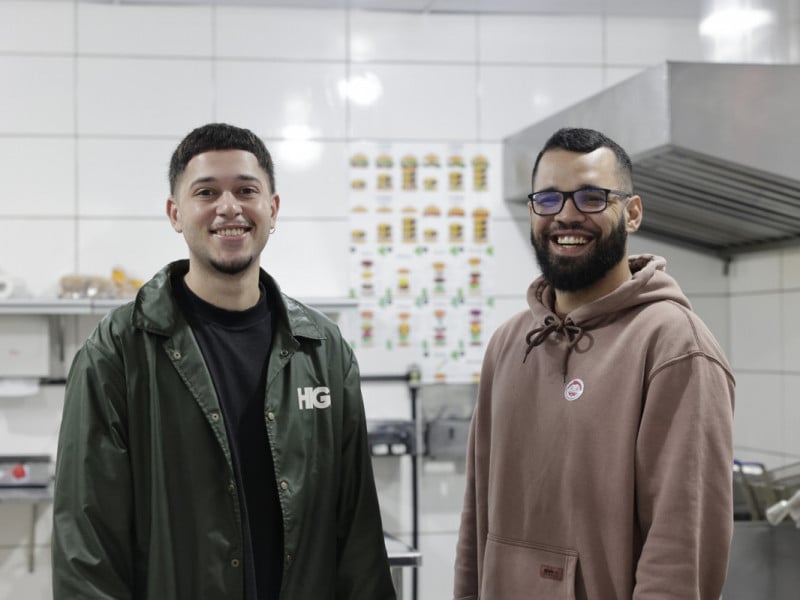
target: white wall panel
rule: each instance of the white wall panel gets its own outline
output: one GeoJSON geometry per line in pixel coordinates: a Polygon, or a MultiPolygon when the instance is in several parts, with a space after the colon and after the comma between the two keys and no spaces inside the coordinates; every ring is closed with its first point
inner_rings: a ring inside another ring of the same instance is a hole
{"type": "Polygon", "coordinates": [[[383,95],[372,106],[360,106],[352,104],[350,110],[350,138],[379,138],[393,140],[421,139],[428,140],[473,140],[477,137],[476,116],[476,70],[474,66],[414,65],[396,65],[377,64],[354,66],[351,70],[352,75],[374,74],[382,84],[383,95]]]}
{"type": "Polygon", "coordinates": [[[730,290],[732,294],[747,292],[756,292],[766,290],[775,291],[781,288],[781,252],[758,252],[756,253],[740,255],[734,258],[730,266],[730,290]]]}
{"type": "Polygon", "coordinates": [[[42,134],[47,135],[70,134],[74,132],[74,61],[71,57],[11,56],[0,56],[0,81],[4,87],[0,96],[0,133],[21,134],[42,134]]]}
{"type": "Polygon", "coordinates": [[[782,329],[780,307],[780,295],[775,293],[769,294],[764,293],[755,295],[732,296],[731,301],[731,329],[730,333],[731,353],[730,359],[734,369],[772,371],[779,371],[782,367],[782,329]]]}
{"type": "MultiPolygon", "coordinates": [[[[800,304],[800,291],[784,292],[780,297],[780,316],[782,343],[782,370],[800,376],[800,312],[798,308],[800,304]]],[[[800,398],[800,394],[795,394],[795,398],[800,398]]],[[[800,429],[797,436],[800,437],[800,429]]]]}
{"type": "Polygon", "coordinates": [[[173,230],[165,213],[163,218],[149,220],[115,219],[84,219],[79,222],[78,255],[77,262],[80,274],[110,277],[113,267],[121,267],[129,277],[138,279],[147,280],[169,262],[188,257],[188,252],[182,235],[173,230]]]}
{"type": "Polygon", "coordinates": [[[322,10],[316,11],[270,8],[230,7],[217,6],[215,25],[216,55],[220,57],[237,58],[301,59],[346,60],[346,12],[339,10],[322,10]]]}
{"type": "Polygon", "coordinates": [[[73,52],[75,47],[74,6],[73,2],[34,2],[30,0],[0,1],[0,52],[25,52],[66,53],[73,52]]]}
{"type": "Polygon", "coordinates": [[[265,137],[293,137],[299,131],[301,136],[313,138],[343,138],[345,133],[345,114],[344,101],[338,90],[338,85],[345,77],[345,64],[260,62],[225,60],[217,62],[216,73],[216,119],[248,128],[265,137]]]}
{"type": "Polygon", "coordinates": [[[654,65],[666,60],[685,61],[700,61],[704,59],[697,20],[691,19],[667,18],[663,19],[608,17],[606,21],[606,45],[605,60],[611,65],[654,65]]]}
{"type": "Polygon", "coordinates": [[[83,216],[160,217],[165,218],[165,203],[169,195],[168,172],[170,157],[180,139],[166,140],[97,138],[80,138],[78,142],[78,182],[79,214],[83,216]]]}
{"type": "Polygon", "coordinates": [[[81,135],[94,134],[125,136],[159,136],[170,135],[183,136],[195,127],[212,120],[212,67],[210,61],[196,60],[78,58],[78,128],[81,135]]]}
{"type": "Polygon", "coordinates": [[[83,54],[107,54],[141,56],[210,56],[212,52],[212,9],[207,6],[161,6],[156,10],[146,6],[78,2],[78,51],[83,54]]]}
{"type": "Polygon", "coordinates": [[[782,289],[793,289],[795,290],[800,288],[800,248],[788,248],[783,250],[781,264],[782,268],[781,281],[781,285],[782,289]]]}
{"type": "Polygon", "coordinates": [[[8,276],[23,283],[23,290],[18,290],[26,296],[38,296],[55,297],[58,291],[58,282],[61,277],[73,271],[75,258],[75,235],[74,220],[70,218],[32,218],[2,217],[4,233],[0,238],[0,269],[8,276]]]}
{"type": "Polygon", "coordinates": [[[479,19],[479,57],[482,63],[525,63],[601,65],[603,58],[603,22],[602,17],[540,16],[516,15],[481,15],[479,19]]]}
{"type": "Polygon", "coordinates": [[[515,133],[601,90],[603,71],[601,66],[592,68],[572,67],[493,66],[485,65],[480,67],[480,138],[484,140],[498,140],[515,133]]]}
{"type": "Polygon", "coordinates": [[[3,200],[0,204],[0,216],[45,216],[49,215],[70,216],[75,215],[75,140],[66,138],[22,137],[0,137],[0,162],[3,174],[3,200]]]}
{"type": "Polygon", "coordinates": [[[740,453],[735,449],[740,448],[758,451],[781,452],[783,445],[781,430],[781,422],[784,416],[783,407],[781,378],[767,374],[737,373],[736,402],[734,417],[734,437],[735,457],[740,458],[740,453]]]}
{"type": "Polygon", "coordinates": [[[276,184],[281,200],[279,217],[346,218],[349,213],[347,198],[348,185],[347,174],[347,145],[343,142],[325,142],[310,140],[283,140],[266,142],[275,163],[276,184]]]}
{"type": "Polygon", "coordinates": [[[270,238],[262,257],[261,264],[265,270],[275,277],[283,292],[296,298],[310,297],[347,296],[350,280],[348,265],[349,253],[349,228],[346,220],[332,221],[328,220],[312,221],[281,220],[279,215],[276,231],[270,238]]]}
{"type": "Polygon", "coordinates": [[[477,57],[476,38],[476,17],[472,15],[354,11],[350,15],[350,57],[355,62],[394,61],[407,63],[420,62],[463,62],[474,63],[477,57]]]}
{"type": "Polygon", "coordinates": [[[530,221],[526,219],[517,221],[497,220],[492,223],[492,232],[495,248],[495,264],[497,268],[494,274],[495,293],[499,295],[519,295],[524,300],[528,286],[541,273],[530,241],[530,221]]]}

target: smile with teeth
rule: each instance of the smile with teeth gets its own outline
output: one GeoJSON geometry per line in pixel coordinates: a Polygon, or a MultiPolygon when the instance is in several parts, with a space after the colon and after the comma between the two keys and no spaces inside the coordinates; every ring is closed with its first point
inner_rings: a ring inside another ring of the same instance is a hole
{"type": "Polygon", "coordinates": [[[578,246],[586,244],[591,240],[589,238],[576,236],[572,235],[562,235],[560,236],[556,236],[555,239],[556,243],[563,246],[578,246]]]}
{"type": "Polygon", "coordinates": [[[214,231],[215,235],[226,237],[234,237],[243,235],[246,231],[246,229],[242,227],[232,228],[219,229],[214,231]]]}

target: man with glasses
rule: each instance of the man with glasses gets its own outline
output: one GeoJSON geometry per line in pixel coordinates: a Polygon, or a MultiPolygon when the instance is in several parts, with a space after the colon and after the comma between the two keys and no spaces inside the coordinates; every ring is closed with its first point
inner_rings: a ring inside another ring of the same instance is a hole
{"type": "Polygon", "coordinates": [[[486,350],[467,454],[467,483],[455,567],[455,598],[496,600],[719,599],[723,587],[732,532],[732,424],[734,379],[723,352],[708,329],[692,311],[677,283],[665,271],[665,259],[650,255],[628,256],[627,235],[639,229],[644,204],[632,187],[632,164],[625,150],[597,130],[569,128],[557,131],[547,142],[534,163],[530,200],[531,240],[542,274],[528,289],[528,308],[497,329],[486,350]]]}

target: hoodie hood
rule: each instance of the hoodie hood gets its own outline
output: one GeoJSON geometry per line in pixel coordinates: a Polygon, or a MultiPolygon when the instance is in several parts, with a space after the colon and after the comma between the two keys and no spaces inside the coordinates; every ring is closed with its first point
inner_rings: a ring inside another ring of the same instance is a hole
{"type": "Polygon", "coordinates": [[[537,278],[530,286],[527,293],[527,300],[537,326],[526,334],[526,350],[523,361],[533,349],[553,334],[564,335],[567,341],[562,372],[565,378],[569,355],[587,333],[592,329],[618,318],[621,314],[645,304],[660,301],[671,301],[691,310],[690,303],[674,279],[666,273],[666,259],[655,255],[635,255],[628,258],[632,277],[610,293],[571,312],[562,319],[555,312],[555,295],[553,287],[542,277],[537,278]]]}

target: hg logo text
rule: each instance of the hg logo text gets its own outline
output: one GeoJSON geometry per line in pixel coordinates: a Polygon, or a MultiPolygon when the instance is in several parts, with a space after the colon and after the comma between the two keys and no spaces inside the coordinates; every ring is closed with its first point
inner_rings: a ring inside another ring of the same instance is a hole
{"type": "Polygon", "coordinates": [[[331,405],[330,391],[328,387],[306,387],[297,389],[299,407],[301,410],[317,408],[322,409],[327,408],[331,405]]]}

